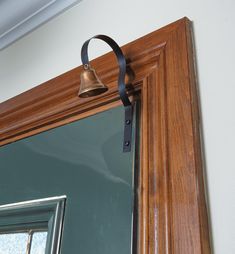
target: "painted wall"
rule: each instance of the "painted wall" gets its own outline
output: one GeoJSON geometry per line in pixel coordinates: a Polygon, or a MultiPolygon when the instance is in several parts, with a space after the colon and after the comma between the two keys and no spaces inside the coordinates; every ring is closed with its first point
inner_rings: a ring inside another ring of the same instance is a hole
{"type": "MultiPolygon", "coordinates": [[[[4,50],[0,54],[0,101],[3,101],[73,68],[80,65],[80,49],[83,42],[88,38],[98,33],[103,33],[109,35],[122,45],[161,27],[184,16],[188,16],[194,23],[194,28],[196,45],[203,124],[207,171],[207,180],[208,184],[214,247],[216,254],[235,254],[235,157],[234,153],[235,141],[235,80],[234,70],[235,48],[235,0],[180,0],[176,1],[166,0],[162,1],[152,0],[121,0],[117,1],[105,0],[83,0],[81,3],[4,50]]],[[[95,45],[90,47],[90,57],[93,58],[106,52],[109,48],[101,42],[95,40],[95,45]]]]}

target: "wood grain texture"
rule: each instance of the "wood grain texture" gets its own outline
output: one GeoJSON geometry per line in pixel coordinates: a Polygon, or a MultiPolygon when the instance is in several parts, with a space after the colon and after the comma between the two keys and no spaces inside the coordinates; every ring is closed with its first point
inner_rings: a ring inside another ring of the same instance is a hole
{"type": "MultiPolygon", "coordinates": [[[[190,22],[186,17],[165,27],[121,47],[128,60],[128,66],[134,74],[132,82],[134,88],[133,99],[137,94],[141,99],[141,120],[140,175],[138,191],[139,198],[138,209],[139,218],[137,247],[140,254],[211,254],[208,223],[203,176],[200,134],[200,121],[198,105],[197,85],[195,79],[190,22]]],[[[117,80],[118,68],[114,54],[111,52],[96,59],[91,62],[101,79],[109,88],[109,92],[94,98],[82,99],[78,98],[77,93],[79,89],[79,75],[82,70],[81,66],[5,102],[0,104],[0,146],[31,135],[80,119],[116,106],[120,104],[117,88],[117,80]]]]}

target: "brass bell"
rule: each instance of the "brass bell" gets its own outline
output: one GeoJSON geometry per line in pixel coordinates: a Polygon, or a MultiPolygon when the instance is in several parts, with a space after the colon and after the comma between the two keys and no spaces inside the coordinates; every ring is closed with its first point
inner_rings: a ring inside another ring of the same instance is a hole
{"type": "Polygon", "coordinates": [[[81,73],[80,78],[80,89],[78,95],[79,97],[84,98],[95,96],[103,93],[107,91],[108,89],[108,87],[101,82],[96,73],[95,70],[88,65],[85,65],[84,67],[84,71],[81,73]]]}

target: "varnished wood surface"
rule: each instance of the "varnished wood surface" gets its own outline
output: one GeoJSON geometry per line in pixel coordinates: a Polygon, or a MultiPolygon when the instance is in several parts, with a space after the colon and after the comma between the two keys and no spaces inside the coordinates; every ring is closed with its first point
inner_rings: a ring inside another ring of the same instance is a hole
{"type": "MultiPolygon", "coordinates": [[[[186,17],[165,27],[121,47],[128,60],[129,66],[135,74],[132,83],[135,89],[135,93],[141,97],[141,123],[140,174],[138,193],[139,197],[138,212],[139,216],[138,231],[138,252],[142,254],[206,254],[211,253],[203,176],[200,136],[200,120],[198,106],[197,85],[195,80],[190,21],[186,17]]],[[[109,53],[91,61],[102,81],[110,88],[108,92],[95,98],[83,99],[78,98],[77,94],[79,87],[79,76],[82,69],[81,66],[5,102],[0,104],[0,146],[15,141],[21,138],[83,118],[115,106],[120,105],[117,89],[117,80],[118,68],[113,53],[109,53]]]]}

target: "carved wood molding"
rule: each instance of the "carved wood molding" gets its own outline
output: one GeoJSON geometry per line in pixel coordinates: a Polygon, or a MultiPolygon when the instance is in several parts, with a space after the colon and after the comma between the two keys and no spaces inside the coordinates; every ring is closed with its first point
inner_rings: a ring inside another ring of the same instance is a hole
{"type": "MultiPolygon", "coordinates": [[[[139,198],[138,209],[139,218],[138,229],[138,251],[142,254],[158,253],[193,254],[211,253],[203,176],[200,137],[200,122],[198,106],[197,87],[195,80],[190,22],[186,17],[161,29],[147,35],[122,47],[124,53],[128,60],[128,65],[134,74],[133,84],[135,91],[141,97],[141,131],[140,174],[138,194],[139,198]]],[[[0,104],[0,146],[21,138],[89,116],[120,104],[117,89],[117,80],[118,68],[115,57],[112,52],[91,61],[101,79],[109,88],[108,92],[95,98],[81,99],[77,96],[81,66],[5,102],[0,104]]]]}

